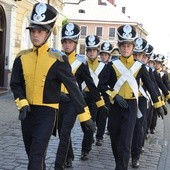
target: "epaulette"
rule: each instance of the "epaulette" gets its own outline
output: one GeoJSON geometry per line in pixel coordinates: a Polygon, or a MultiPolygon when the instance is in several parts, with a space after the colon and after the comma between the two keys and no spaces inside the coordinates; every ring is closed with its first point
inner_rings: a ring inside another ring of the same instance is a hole
{"type": "Polygon", "coordinates": [[[82,62],[82,63],[87,64],[87,60],[86,60],[85,56],[78,54],[76,54],[77,61],[78,60],[82,62]]]}
{"type": "Polygon", "coordinates": [[[31,48],[32,49],[23,50],[18,53],[16,57],[20,57],[21,56],[29,53],[32,52],[33,49],[31,48]]]}
{"type": "Polygon", "coordinates": [[[146,65],[145,63],[139,60],[135,60],[138,62],[142,64],[143,66],[143,64],[146,65]]]}
{"type": "Polygon", "coordinates": [[[118,58],[112,58],[111,61],[111,62],[115,61],[120,59],[118,58]]]}
{"type": "Polygon", "coordinates": [[[49,50],[49,54],[50,56],[55,58],[62,62],[64,62],[63,58],[64,54],[65,56],[66,54],[59,50],[52,48],[49,50]]]}
{"type": "Polygon", "coordinates": [[[149,72],[150,67],[147,65],[145,65],[146,68],[149,72]]]}

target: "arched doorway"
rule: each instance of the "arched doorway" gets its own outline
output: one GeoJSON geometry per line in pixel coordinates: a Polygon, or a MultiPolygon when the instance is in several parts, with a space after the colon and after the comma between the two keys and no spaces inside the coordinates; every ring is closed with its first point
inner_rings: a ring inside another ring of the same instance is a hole
{"type": "Polygon", "coordinates": [[[3,87],[4,85],[4,71],[5,55],[5,50],[6,34],[6,18],[4,10],[2,6],[0,4],[0,87],[3,87]]]}

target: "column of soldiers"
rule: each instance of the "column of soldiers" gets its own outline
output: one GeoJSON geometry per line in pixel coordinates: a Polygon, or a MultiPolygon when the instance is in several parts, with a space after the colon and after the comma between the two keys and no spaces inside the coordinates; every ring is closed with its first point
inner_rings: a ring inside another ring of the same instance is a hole
{"type": "Polygon", "coordinates": [[[160,55],[154,55],[152,46],[144,39],[137,37],[137,33],[135,27],[131,25],[122,25],[117,30],[118,44],[118,48],[114,48],[110,42],[102,42],[98,36],[94,35],[88,35],[85,39],[86,57],[82,56],[76,53],[76,49],[80,34],[80,28],[77,24],[71,23],[67,23],[62,27],[61,36],[62,52],[58,50],[50,48],[46,42],[51,34],[56,18],[58,12],[50,5],[43,3],[38,3],[34,5],[28,28],[33,46],[33,48],[19,53],[14,63],[10,85],[17,105],[19,110],[19,118],[21,122],[23,138],[27,155],[29,160],[28,165],[28,170],[46,170],[45,159],[47,147],[51,135],[56,135],[57,131],[59,135],[59,145],[56,153],[55,166],[55,170],[61,170],[71,167],[74,159],[74,151],[72,147],[71,131],[78,116],[83,133],[81,153],[81,160],[87,161],[94,142],[98,146],[102,146],[105,130],[106,128],[110,137],[112,150],[115,160],[116,165],[115,170],[127,170],[131,158],[133,168],[139,168],[139,161],[148,133],[155,133],[156,122],[158,117],[164,118],[167,113],[166,102],[170,103],[170,89],[167,80],[167,73],[161,69],[163,65],[164,56],[160,55]]]}

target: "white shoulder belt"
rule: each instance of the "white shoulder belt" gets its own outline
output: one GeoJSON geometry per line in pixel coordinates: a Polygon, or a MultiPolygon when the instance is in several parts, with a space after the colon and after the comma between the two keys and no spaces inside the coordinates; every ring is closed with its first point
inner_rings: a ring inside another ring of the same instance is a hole
{"type": "MultiPolygon", "coordinates": [[[[127,69],[120,60],[115,60],[113,61],[112,61],[117,70],[121,73],[121,76],[117,81],[113,89],[118,92],[119,92],[119,91],[121,87],[125,82],[126,81],[127,81],[131,88],[134,94],[138,104],[138,96],[139,88],[136,80],[134,76],[133,76],[136,72],[140,68],[142,64],[140,62],[136,61],[132,66],[130,69],[127,69]]],[[[139,109],[138,110],[137,116],[138,118],[142,117],[142,115],[139,109]]]]}

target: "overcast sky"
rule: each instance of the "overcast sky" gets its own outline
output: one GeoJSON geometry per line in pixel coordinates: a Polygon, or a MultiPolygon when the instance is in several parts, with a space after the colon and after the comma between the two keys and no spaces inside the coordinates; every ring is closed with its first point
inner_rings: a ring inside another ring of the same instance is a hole
{"type": "Polygon", "coordinates": [[[115,0],[117,7],[121,9],[122,5],[126,7],[126,14],[132,18],[137,19],[139,23],[143,23],[144,28],[148,33],[147,41],[154,47],[154,51],[157,55],[159,53],[165,55],[170,55],[170,11],[170,1],[168,0],[160,0],[162,1],[156,0],[115,0]]]}

